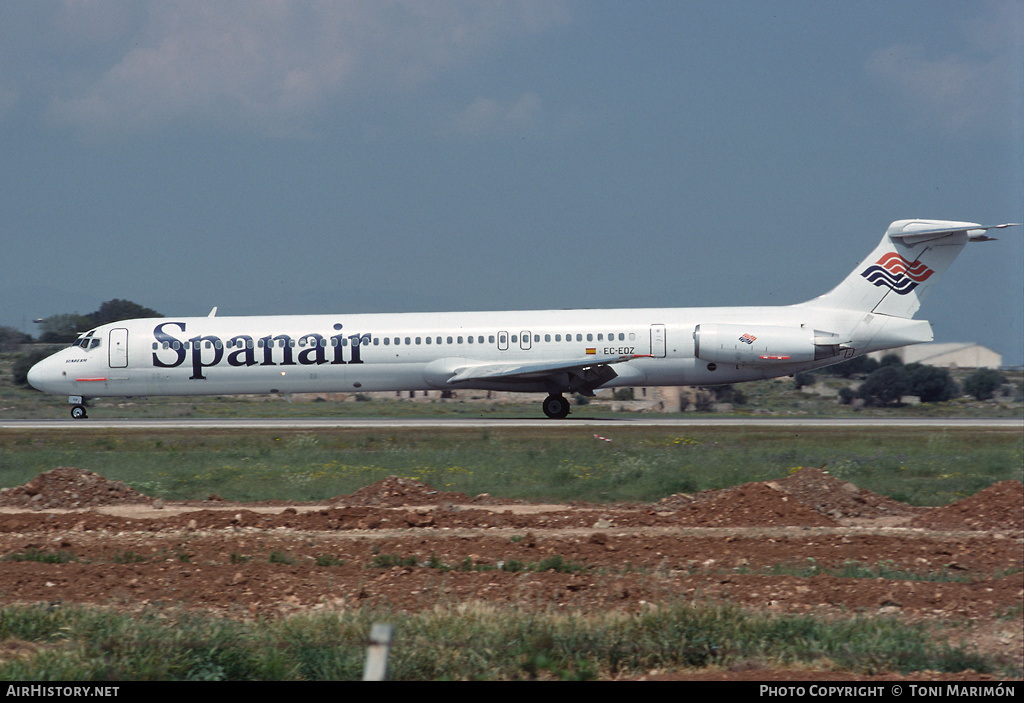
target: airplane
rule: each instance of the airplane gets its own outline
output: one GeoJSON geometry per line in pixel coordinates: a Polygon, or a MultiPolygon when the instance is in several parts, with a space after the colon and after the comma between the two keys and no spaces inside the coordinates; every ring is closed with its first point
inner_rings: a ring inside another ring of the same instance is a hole
{"type": "Polygon", "coordinates": [[[929,322],[913,319],[923,300],[966,243],[991,240],[988,231],[1017,225],[984,226],[971,222],[913,219],[893,221],[875,249],[833,290],[806,302],[784,306],[510,311],[217,317],[217,307],[207,316],[137,319],[104,324],[82,334],[72,345],[35,364],[27,374],[30,385],[48,394],[68,395],[72,418],[86,418],[86,400],[99,397],[445,390],[467,389],[547,393],[541,409],[548,418],[565,419],[571,410],[565,393],[593,396],[598,389],[626,386],[711,386],[784,376],[837,363],[872,352],[933,340],[929,322]]]}

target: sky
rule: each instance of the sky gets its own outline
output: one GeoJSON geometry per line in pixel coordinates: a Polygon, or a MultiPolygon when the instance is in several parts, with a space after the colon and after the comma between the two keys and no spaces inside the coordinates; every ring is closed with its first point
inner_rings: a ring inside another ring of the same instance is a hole
{"type": "MultiPolygon", "coordinates": [[[[868,3],[822,0],[618,0],[395,0],[290,2],[286,0],[13,0],[0,3],[0,323],[36,334],[32,320],[60,313],[90,313],[111,298],[127,299],[170,316],[205,315],[216,305],[220,315],[789,304],[813,298],[836,285],[872,250],[892,220],[918,217],[995,224],[1024,221],[1024,1],[881,0],[868,3]]],[[[978,342],[1002,354],[1006,365],[1024,365],[1024,227],[999,231],[999,241],[968,245],[917,315],[932,322],[937,342],[978,342]]]]}

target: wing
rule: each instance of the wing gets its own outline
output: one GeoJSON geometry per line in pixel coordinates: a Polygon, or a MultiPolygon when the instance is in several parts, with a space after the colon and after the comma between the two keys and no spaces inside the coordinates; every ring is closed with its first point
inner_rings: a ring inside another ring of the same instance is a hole
{"type": "Polygon", "coordinates": [[[623,355],[601,357],[579,358],[527,363],[495,363],[463,366],[455,369],[454,374],[447,381],[448,385],[489,380],[503,380],[512,381],[519,380],[564,379],[563,384],[569,387],[585,389],[599,385],[618,375],[608,366],[629,361],[633,359],[650,357],[650,355],[623,355]]]}

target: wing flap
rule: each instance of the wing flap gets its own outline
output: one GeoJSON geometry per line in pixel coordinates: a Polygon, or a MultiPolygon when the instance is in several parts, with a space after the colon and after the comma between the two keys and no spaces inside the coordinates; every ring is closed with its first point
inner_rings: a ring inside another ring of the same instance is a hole
{"type": "Polygon", "coordinates": [[[450,384],[455,384],[473,381],[517,378],[522,379],[533,379],[542,378],[557,373],[581,371],[594,367],[622,363],[637,358],[649,357],[651,355],[623,355],[581,359],[561,360],[527,363],[503,363],[466,366],[455,369],[454,375],[446,381],[450,384]]]}

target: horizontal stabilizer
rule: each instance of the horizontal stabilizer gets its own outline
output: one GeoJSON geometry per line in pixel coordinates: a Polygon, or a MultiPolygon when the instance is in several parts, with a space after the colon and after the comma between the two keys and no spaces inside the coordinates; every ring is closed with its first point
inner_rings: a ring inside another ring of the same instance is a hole
{"type": "Polygon", "coordinates": [[[990,241],[995,239],[986,235],[987,230],[1006,228],[1020,225],[1016,223],[1008,223],[990,226],[982,226],[972,223],[944,223],[952,226],[936,229],[919,229],[915,227],[928,224],[911,220],[895,222],[891,225],[887,234],[890,238],[899,240],[908,245],[912,245],[931,241],[958,234],[965,234],[969,241],[990,241]]]}

